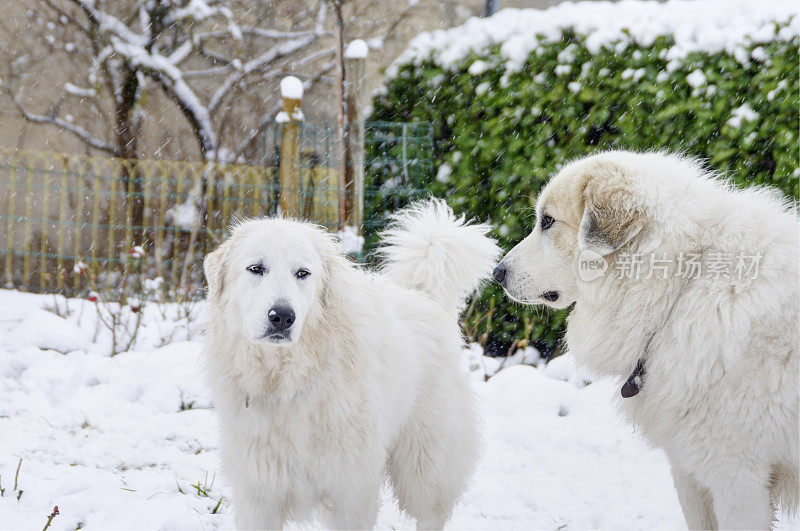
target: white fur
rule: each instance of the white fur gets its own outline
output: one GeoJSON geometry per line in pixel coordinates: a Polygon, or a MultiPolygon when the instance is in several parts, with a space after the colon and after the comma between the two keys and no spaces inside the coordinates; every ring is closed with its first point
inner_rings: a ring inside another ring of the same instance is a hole
{"type": "Polygon", "coordinates": [[[380,253],[383,261],[382,271],[385,277],[401,285],[409,286],[429,294],[457,313],[461,311],[465,298],[477,288],[480,280],[486,277],[499,252],[496,243],[486,236],[491,227],[478,224],[466,225],[464,217],[456,218],[451,210],[443,200],[433,199],[427,202],[421,202],[399,212],[392,217],[392,222],[382,236],[383,246],[380,253]]]}
{"type": "Polygon", "coordinates": [[[516,300],[535,301],[544,290],[557,290],[562,295],[553,306],[575,305],[568,319],[567,345],[579,364],[602,376],[615,377],[621,385],[644,355],[646,371],[640,394],[621,401],[621,408],[651,442],[665,450],[672,466],[675,484],[689,528],[763,529],[770,528],[775,503],[792,512],[798,505],[798,407],[799,391],[798,332],[800,284],[800,228],[796,211],[777,191],[761,188],[737,189],[702,169],[696,162],[679,156],[657,153],[606,152],[571,163],[552,179],[540,196],[537,212],[549,211],[556,221],[547,232],[538,227],[502,260],[507,268],[506,289],[516,300]],[[701,252],[705,262],[714,252],[762,254],[757,279],[705,278],[690,280],[668,274],[666,279],[645,264],[638,279],[617,278],[622,253],[652,253],[676,260],[680,253],[701,252]],[[582,281],[575,272],[580,247],[605,255],[611,265],[604,276],[593,282],[582,281]],[[589,214],[626,220],[615,232],[619,248],[589,233],[601,223],[586,223],[589,214]]]}
{"type": "Polygon", "coordinates": [[[328,527],[362,529],[376,525],[380,488],[387,474],[400,504],[424,528],[441,528],[450,516],[477,462],[479,441],[478,418],[468,379],[458,360],[464,342],[452,311],[454,289],[463,297],[490,270],[496,255],[479,256],[480,264],[441,259],[440,251],[455,259],[478,238],[485,249],[496,247],[482,232],[458,223],[441,204],[427,203],[398,218],[387,254],[394,258],[381,274],[370,274],[347,261],[330,235],[308,224],[284,219],[260,219],[242,222],[222,246],[204,260],[208,284],[208,333],[205,348],[208,375],[220,421],[223,470],[232,485],[237,528],[244,529],[280,528],[288,521],[305,521],[316,514],[328,527]],[[298,333],[283,341],[265,339],[269,306],[278,303],[296,306],[298,333]],[[393,264],[409,264],[429,282],[420,290],[417,276],[409,278],[393,264]],[[269,272],[255,276],[245,268],[257,260],[269,272]],[[428,237],[404,239],[402,231],[419,228],[428,237]],[[311,275],[299,280],[295,275],[298,268],[307,268],[311,275]],[[442,292],[432,289],[437,282],[449,287],[442,292]],[[448,280],[454,274],[461,284],[448,280]]]}

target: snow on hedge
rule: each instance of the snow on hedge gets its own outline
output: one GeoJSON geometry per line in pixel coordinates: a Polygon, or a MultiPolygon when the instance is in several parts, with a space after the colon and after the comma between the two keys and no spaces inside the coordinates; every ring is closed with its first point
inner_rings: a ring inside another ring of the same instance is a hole
{"type": "MultiPolygon", "coordinates": [[[[650,46],[658,35],[672,35],[675,42],[669,51],[668,60],[678,60],[695,51],[717,52],[724,50],[745,62],[750,56],[741,48],[749,42],[774,40],[777,31],[782,41],[798,34],[798,24],[794,23],[777,30],[776,22],[785,23],[798,14],[798,3],[794,0],[773,0],[762,2],[747,0],[673,0],[663,3],[652,1],[624,0],[619,2],[565,2],[546,10],[526,9],[505,9],[488,18],[471,18],[463,25],[447,30],[439,30],[418,35],[388,69],[388,77],[394,77],[402,64],[418,64],[429,59],[445,69],[453,67],[473,52],[480,55],[493,45],[500,45],[501,54],[506,60],[506,68],[512,71],[520,69],[540,43],[561,39],[562,30],[570,29],[587,36],[586,47],[595,54],[603,47],[631,39],[640,46],[650,46]]],[[[564,57],[564,62],[569,63],[569,57],[564,57]]]]}

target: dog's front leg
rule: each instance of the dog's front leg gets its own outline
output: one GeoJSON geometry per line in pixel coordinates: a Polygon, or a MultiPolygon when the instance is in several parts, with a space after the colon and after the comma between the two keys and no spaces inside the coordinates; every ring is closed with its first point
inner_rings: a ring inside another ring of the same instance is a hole
{"type": "Polygon", "coordinates": [[[703,530],[718,529],[710,490],[698,483],[694,477],[672,464],[672,474],[674,483],[688,528],[692,530],[703,530]]]}
{"type": "Polygon", "coordinates": [[[285,522],[284,510],[275,497],[271,497],[255,489],[234,488],[234,512],[236,527],[239,531],[250,530],[277,530],[282,529],[285,522]]]}
{"type": "Polygon", "coordinates": [[[379,495],[381,481],[365,481],[364,483],[333,493],[330,497],[330,505],[328,506],[329,526],[336,529],[372,529],[376,526],[380,500],[379,495]]]}
{"type": "Polygon", "coordinates": [[[739,470],[732,470],[733,474],[726,476],[719,475],[710,488],[718,524],[720,529],[731,529],[770,530],[774,513],[770,502],[769,481],[769,473],[759,474],[757,468],[747,463],[737,463],[739,470]]]}

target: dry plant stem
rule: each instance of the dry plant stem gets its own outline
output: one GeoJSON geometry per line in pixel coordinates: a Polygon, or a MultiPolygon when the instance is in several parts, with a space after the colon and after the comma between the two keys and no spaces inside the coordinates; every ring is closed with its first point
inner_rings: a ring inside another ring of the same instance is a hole
{"type": "Polygon", "coordinates": [[[69,301],[65,296],[64,300],[65,300],[64,310],[62,311],[58,301],[58,294],[53,292],[53,305],[55,314],[63,318],[67,317],[71,314],[69,307],[69,301]]]}
{"type": "Polygon", "coordinates": [[[505,356],[495,371],[490,375],[485,374],[485,381],[487,381],[491,378],[499,373],[506,365],[509,358],[514,355],[523,343],[527,344],[527,340],[528,340],[532,331],[533,323],[527,317],[525,320],[525,340],[514,341],[510,346],[505,356]]]}
{"type": "Polygon", "coordinates": [[[129,340],[125,347],[123,351],[127,351],[131,349],[135,344],[139,331],[141,327],[142,317],[144,312],[145,306],[143,301],[136,313],[136,317],[134,325],[133,333],[130,333],[129,340]]]}
{"type": "Polygon", "coordinates": [[[16,471],[15,475],[14,486],[13,490],[16,491],[18,490],[18,478],[23,458],[20,458],[16,471]]]}
{"type": "Polygon", "coordinates": [[[214,508],[212,510],[211,514],[217,514],[221,505],[223,498],[222,496],[221,496],[214,508]]]}
{"type": "MultiPolygon", "coordinates": [[[[487,331],[491,326],[491,322],[493,314],[495,311],[495,301],[493,297],[490,302],[490,309],[478,319],[474,321],[471,327],[467,330],[466,335],[469,341],[476,341],[477,334],[481,323],[485,320],[487,321],[487,331]]],[[[476,299],[473,299],[472,303],[471,303],[465,318],[465,323],[468,323],[475,310],[476,299]]],[[[485,337],[478,340],[481,345],[485,347],[485,337]]]]}
{"type": "Polygon", "coordinates": [[[469,321],[473,314],[475,308],[476,302],[476,297],[472,297],[469,305],[463,315],[463,319],[460,320],[460,324],[462,329],[466,331],[466,339],[470,342],[474,341],[474,336],[471,329],[468,329],[468,325],[469,321]]]}
{"type": "MultiPolygon", "coordinates": [[[[129,350],[135,346],[142,323],[145,308],[146,296],[140,280],[141,273],[137,271],[131,273],[127,266],[122,273],[122,283],[118,291],[118,302],[106,302],[99,297],[95,302],[95,306],[97,318],[97,325],[95,330],[94,341],[98,338],[101,325],[111,332],[111,357],[129,350]],[[133,276],[140,281],[135,283],[139,292],[139,303],[135,318],[131,318],[129,312],[126,316],[124,300],[128,291],[129,279],[133,276]]],[[[92,290],[97,291],[94,285],[92,290]]]]}
{"type": "MultiPolygon", "coordinates": [[[[487,325],[487,329],[491,328],[490,327],[492,318],[495,311],[495,309],[493,306],[487,313],[482,316],[475,322],[471,331],[471,335],[473,338],[477,335],[480,324],[486,319],[487,325]]],[[[485,338],[482,338],[478,341],[484,346],[485,338]]]]}
{"type": "Polygon", "coordinates": [[[109,315],[110,322],[106,320],[103,315],[103,305],[99,301],[95,301],[98,320],[98,327],[95,340],[99,334],[99,326],[102,325],[111,331],[112,339],[111,356],[113,356],[117,353],[116,348],[117,343],[116,336],[116,315],[109,308],[105,308],[109,315]]]}
{"type": "Polygon", "coordinates": [[[42,531],[46,531],[50,526],[54,518],[59,514],[58,508],[56,505],[53,510],[50,515],[49,515],[46,523],[42,531]]]}
{"type": "MultiPolygon", "coordinates": [[[[200,222],[194,221],[190,233],[190,239],[188,245],[188,249],[181,268],[181,274],[178,289],[185,293],[189,292],[187,286],[189,269],[194,257],[194,250],[201,224],[200,222]]],[[[202,212],[207,212],[207,207],[206,202],[202,199],[206,196],[201,192],[202,212]]]]}

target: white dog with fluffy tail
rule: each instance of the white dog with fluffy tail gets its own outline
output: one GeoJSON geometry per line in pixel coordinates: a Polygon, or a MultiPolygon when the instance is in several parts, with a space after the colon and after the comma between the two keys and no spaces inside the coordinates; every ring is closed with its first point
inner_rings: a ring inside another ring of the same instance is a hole
{"type": "Polygon", "coordinates": [[[790,511],[797,508],[799,455],[798,418],[800,363],[798,329],[800,314],[800,225],[795,207],[775,190],[763,188],[736,189],[689,159],[675,155],[613,151],[590,156],[565,166],[546,186],[537,200],[538,226],[504,258],[494,273],[512,299],[562,308],[575,304],[568,321],[566,341],[577,362],[599,375],[618,378],[622,408],[650,441],[664,449],[671,464],[675,487],[690,529],[769,529],[776,504],[790,511]]]}
{"type": "Polygon", "coordinates": [[[208,331],[205,348],[208,375],[220,421],[223,470],[233,487],[235,520],[240,529],[279,529],[288,521],[303,521],[317,515],[327,526],[362,530],[375,526],[379,505],[379,489],[388,475],[401,508],[415,518],[419,528],[441,528],[449,518],[477,462],[479,446],[479,421],[468,379],[459,362],[463,341],[456,317],[466,298],[490,272],[499,251],[484,225],[469,225],[456,218],[443,202],[428,201],[399,214],[384,237],[382,272],[373,275],[352,264],[341,252],[335,238],[314,225],[286,219],[253,219],[237,225],[228,240],[205,258],[204,267],[208,285],[208,331]]]}

